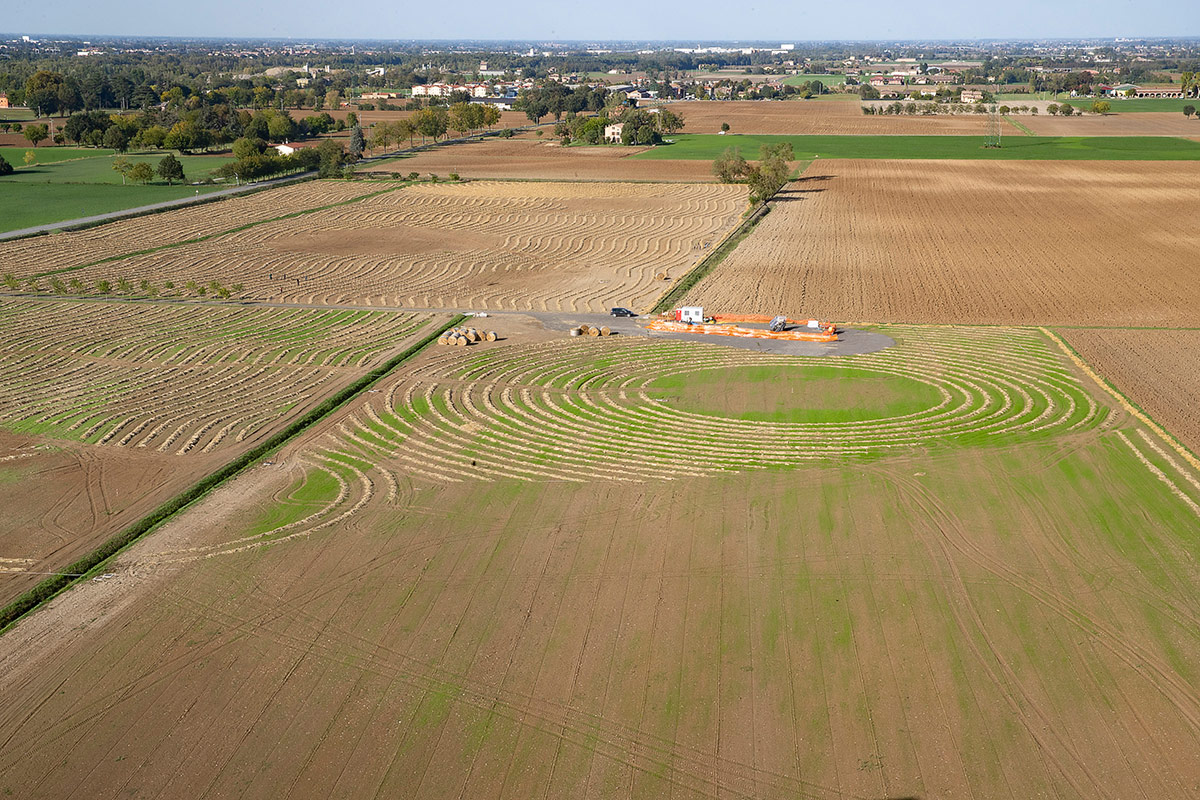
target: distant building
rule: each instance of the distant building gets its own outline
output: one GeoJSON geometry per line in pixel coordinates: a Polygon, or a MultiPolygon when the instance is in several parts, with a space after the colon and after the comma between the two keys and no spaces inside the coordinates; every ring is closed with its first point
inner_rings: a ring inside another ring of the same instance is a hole
{"type": "Polygon", "coordinates": [[[8,98],[6,94],[0,93],[0,109],[5,109],[10,108],[10,104],[8,98]]]}
{"type": "Polygon", "coordinates": [[[311,149],[316,147],[316,143],[306,142],[299,142],[295,143],[285,143],[274,145],[274,147],[280,155],[291,155],[300,150],[305,149],[311,149]]]}
{"type": "Polygon", "coordinates": [[[964,89],[961,94],[960,102],[965,103],[979,103],[983,102],[983,92],[980,90],[964,89]]]}
{"type": "Polygon", "coordinates": [[[604,131],[604,142],[620,144],[621,142],[624,124],[622,122],[605,126],[604,131]]]}

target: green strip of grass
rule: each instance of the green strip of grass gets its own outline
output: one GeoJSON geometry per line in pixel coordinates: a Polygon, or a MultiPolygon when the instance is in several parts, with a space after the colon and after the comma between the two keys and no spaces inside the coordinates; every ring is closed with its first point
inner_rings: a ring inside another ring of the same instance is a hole
{"type": "Polygon", "coordinates": [[[985,149],[983,136],[942,136],[738,135],[685,134],[674,137],[674,141],[629,157],[639,159],[713,160],[729,147],[738,147],[746,157],[754,157],[762,145],[791,142],[796,158],[1010,160],[1200,160],[1200,142],[1171,137],[1026,137],[1006,139],[1000,149],[985,149]]]}
{"type": "Polygon", "coordinates": [[[47,578],[0,610],[0,633],[5,632],[21,618],[78,581],[92,576],[113,557],[262,458],[274,452],[312,426],[349,402],[401,364],[409,360],[435,341],[441,333],[463,322],[466,318],[460,315],[451,319],[405,350],[315,407],[281,431],[209,475],[114,536],[94,550],[73,563],[62,568],[62,573],[47,578]]]}

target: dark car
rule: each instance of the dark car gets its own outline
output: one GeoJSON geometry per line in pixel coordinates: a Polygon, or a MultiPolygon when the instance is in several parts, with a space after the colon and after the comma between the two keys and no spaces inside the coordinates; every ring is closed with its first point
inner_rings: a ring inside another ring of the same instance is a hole
{"type": "Polygon", "coordinates": [[[627,308],[621,307],[612,307],[609,314],[614,317],[635,317],[639,315],[627,308]]]}

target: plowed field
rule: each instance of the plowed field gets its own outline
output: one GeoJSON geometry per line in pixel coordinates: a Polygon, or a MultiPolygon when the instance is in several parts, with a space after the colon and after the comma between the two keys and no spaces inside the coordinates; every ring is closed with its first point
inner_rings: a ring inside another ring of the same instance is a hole
{"type": "Polygon", "coordinates": [[[350,199],[385,189],[387,184],[332,181],[313,181],[261,192],[245,197],[235,197],[214,203],[126,220],[112,222],[86,230],[0,243],[0,271],[24,275],[69,268],[99,260],[227,231],[240,226],[350,199]]]}
{"type": "Polygon", "coordinates": [[[1066,118],[1047,115],[1030,116],[1022,115],[1017,118],[1037,135],[1054,136],[1167,136],[1190,137],[1200,136],[1200,122],[1186,118],[1181,114],[1157,112],[1140,113],[1121,113],[1109,115],[1090,115],[1066,118]]]}
{"type": "Polygon", "coordinates": [[[556,142],[525,136],[507,140],[496,139],[438,148],[382,163],[364,170],[379,173],[401,173],[418,172],[424,177],[431,173],[444,178],[453,172],[464,178],[480,178],[599,181],[613,180],[695,182],[714,181],[710,164],[678,162],[651,164],[626,157],[645,149],[632,147],[562,147],[556,142]]]}
{"type": "Polygon", "coordinates": [[[1200,452],[1200,370],[1196,361],[1200,348],[1200,332],[1193,330],[1064,329],[1059,332],[1080,355],[1123,394],[1176,436],[1194,452],[1200,452]]]}
{"type": "Polygon", "coordinates": [[[859,101],[694,101],[670,104],[670,109],[683,116],[685,123],[684,133],[717,134],[723,122],[728,122],[734,134],[811,135],[984,135],[984,115],[891,116],[863,115],[859,101]]]}
{"type": "Polygon", "coordinates": [[[1163,445],[1089,386],[1048,339],[1029,329],[885,327],[897,346],[862,357],[805,360],[702,345],[623,338],[578,340],[512,329],[506,342],[427,352],[284,451],[275,465],[255,468],[122,556],[106,582],[85,584],[0,639],[0,786],[18,796],[68,796],[86,775],[89,794],[198,797],[576,797],[697,798],[1188,797],[1200,776],[1200,604],[1193,587],[1199,488],[1157,451],[1163,445]],[[890,400],[839,419],[824,400],[810,408],[803,387],[841,371],[848,394],[897,377],[890,400]],[[724,398],[681,395],[677,378],[738,371],[724,398]]]}
{"type": "Polygon", "coordinates": [[[341,388],[405,343],[428,318],[376,311],[306,310],[6,299],[0,303],[0,508],[0,604],[8,601],[50,571],[78,557],[341,388]]]}
{"type": "Polygon", "coordinates": [[[828,161],[821,159],[783,195],[757,229],[686,300],[717,311],[785,314],[844,320],[1044,324],[1184,326],[1200,325],[1200,230],[1181,222],[1195,211],[1200,165],[1189,163],[1143,163],[828,161]]]}
{"type": "Polygon", "coordinates": [[[283,220],[194,244],[91,267],[78,274],[90,282],[120,276],[162,285],[169,280],[245,284],[240,296],[315,304],[352,304],[436,308],[605,311],[611,305],[648,306],[668,285],[656,275],[680,276],[738,221],[746,203],[744,187],[715,185],[505,183],[482,182],[466,184],[423,184],[304,216],[303,221],[283,220]]]}

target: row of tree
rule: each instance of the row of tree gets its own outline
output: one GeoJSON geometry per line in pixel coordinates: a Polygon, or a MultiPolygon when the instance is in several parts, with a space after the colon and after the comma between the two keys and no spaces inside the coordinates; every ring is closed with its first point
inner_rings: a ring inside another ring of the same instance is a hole
{"type": "Polygon", "coordinates": [[[138,183],[145,184],[152,180],[156,174],[163,179],[170,185],[177,181],[183,183],[186,179],[182,163],[172,154],[168,154],[159,161],[157,167],[152,167],[148,162],[140,162],[132,163],[123,157],[119,157],[113,160],[112,169],[121,175],[123,185],[128,180],[138,183]]]}

